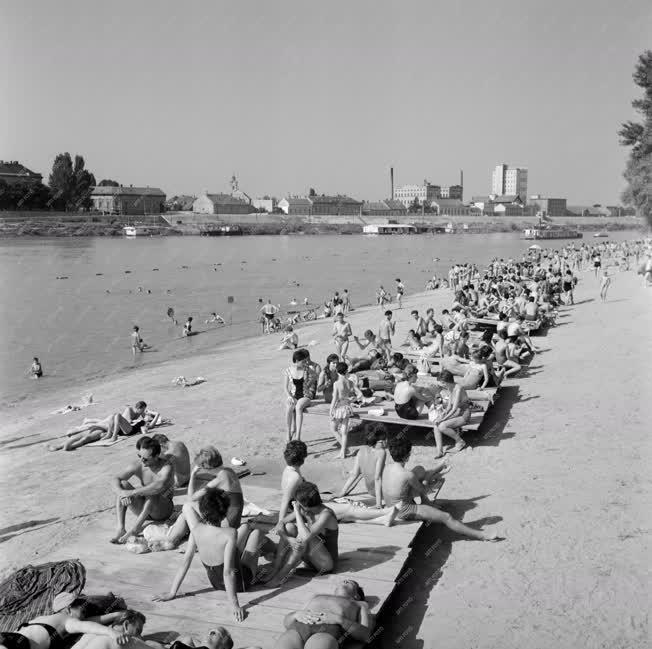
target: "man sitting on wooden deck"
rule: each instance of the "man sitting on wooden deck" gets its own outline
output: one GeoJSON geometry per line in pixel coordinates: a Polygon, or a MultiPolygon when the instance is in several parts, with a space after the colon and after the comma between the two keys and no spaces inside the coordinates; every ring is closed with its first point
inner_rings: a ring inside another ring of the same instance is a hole
{"type": "Polygon", "coordinates": [[[424,521],[441,523],[450,529],[460,534],[482,541],[495,541],[500,539],[496,533],[487,534],[471,528],[456,520],[449,514],[438,509],[428,498],[428,491],[425,485],[441,472],[446,465],[443,460],[435,470],[427,471],[421,466],[415,467],[411,470],[404,468],[410,456],[412,448],[411,442],[401,434],[388,441],[388,450],[395,463],[386,465],[382,476],[383,497],[387,506],[395,505],[398,509],[398,518],[407,521],[424,521]],[[417,496],[421,499],[419,505],[414,501],[417,496]]]}

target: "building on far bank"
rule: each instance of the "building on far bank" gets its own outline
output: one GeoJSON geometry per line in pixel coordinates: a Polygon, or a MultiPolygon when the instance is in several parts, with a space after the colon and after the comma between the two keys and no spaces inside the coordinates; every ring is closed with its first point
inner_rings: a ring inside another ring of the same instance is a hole
{"type": "Polygon", "coordinates": [[[194,201],[192,211],[201,214],[249,214],[252,210],[250,203],[241,197],[222,193],[205,193],[199,197],[194,201]]]}
{"type": "Polygon", "coordinates": [[[529,205],[536,205],[539,211],[543,211],[549,216],[555,217],[556,216],[566,216],[567,208],[567,200],[562,198],[545,198],[540,195],[534,195],[530,197],[529,205]]]}
{"type": "Polygon", "coordinates": [[[158,188],[144,187],[130,187],[118,186],[97,186],[92,189],[91,198],[94,210],[109,214],[134,215],[159,214],[165,211],[166,194],[158,188]]]}
{"type": "Polygon", "coordinates": [[[407,208],[400,201],[390,200],[384,200],[382,201],[365,201],[362,207],[362,214],[366,216],[378,216],[382,217],[401,216],[405,216],[407,213],[407,208]]]}
{"type": "Polygon", "coordinates": [[[611,212],[608,208],[597,205],[590,206],[582,205],[569,205],[567,208],[566,216],[586,216],[606,218],[611,216],[611,212]]]}
{"type": "Polygon", "coordinates": [[[495,167],[492,175],[492,194],[497,196],[514,195],[518,195],[525,205],[527,201],[528,169],[523,167],[511,167],[505,164],[500,164],[495,167]]]}
{"type": "Polygon", "coordinates": [[[312,202],[312,215],[360,215],[362,210],[362,202],[345,195],[327,196],[329,195],[313,195],[310,199],[312,202]]]}
{"type": "Polygon", "coordinates": [[[461,216],[480,215],[482,210],[469,205],[465,205],[460,199],[439,198],[431,202],[431,206],[439,216],[461,216]]]}
{"type": "Polygon", "coordinates": [[[36,184],[41,183],[43,178],[41,174],[32,171],[27,168],[18,161],[4,161],[0,160],[0,180],[5,181],[8,185],[23,184],[36,184]]]}
{"type": "Polygon", "coordinates": [[[312,212],[312,202],[309,198],[305,197],[290,196],[282,199],[278,202],[278,208],[283,211],[286,215],[293,216],[309,216],[312,212]]]}
{"type": "Polygon", "coordinates": [[[453,185],[449,186],[442,186],[440,190],[440,198],[445,199],[452,199],[462,201],[463,199],[463,189],[462,185],[453,185]]]}

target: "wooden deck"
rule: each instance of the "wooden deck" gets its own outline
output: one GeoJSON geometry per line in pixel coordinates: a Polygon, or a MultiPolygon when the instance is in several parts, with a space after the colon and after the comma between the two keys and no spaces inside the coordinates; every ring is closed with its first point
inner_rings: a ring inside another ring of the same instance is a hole
{"type": "MultiPolygon", "coordinates": [[[[143,612],[147,618],[145,637],[154,634],[158,641],[171,641],[180,634],[191,634],[201,643],[209,629],[217,625],[225,626],[231,633],[236,647],[260,646],[264,649],[271,649],[283,630],[283,618],[289,612],[303,608],[310,597],[318,593],[332,593],[338,578],[345,577],[357,580],[364,589],[373,612],[377,613],[392,591],[410,552],[410,545],[421,523],[401,523],[390,528],[374,525],[341,523],[339,538],[340,558],[337,575],[310,576],[300,571],[280,589],[270,589],[263,586],[239,595],[240,604],[247,608],[247,618],[239,624],[233,618],[224,592],[213,591],[197,555],[180,590],[187,596],[161,603],[152,601],[153,595],[168,592],[183,557],[178,551],[136,554],[108,542],[114,531],[115,517],[114,512],[107,512],[97,524],[91,525],[68,547],[52,556],[49,560],[79,558],[87,568],[86,594],[101,594],[110,591],[125,598],[129,607],[143,612]]],[[[276,509],[280,500],[280,491],[247,485],[245,480],[243,484],[246,499],[270,510],[276,509]]],[[[344,643],[345,648],[357,647],[356,643],[344,643]]],[[[174,500],[181,504],[183,496],[174,500]]]]}

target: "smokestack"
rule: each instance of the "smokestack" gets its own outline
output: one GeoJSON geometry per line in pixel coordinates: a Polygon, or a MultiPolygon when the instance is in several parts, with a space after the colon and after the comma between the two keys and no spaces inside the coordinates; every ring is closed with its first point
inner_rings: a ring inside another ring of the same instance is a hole
{"type": "Polygon", "coordinates": [[[394,172],[393,167],[390,168],[390,172],[391,192],[390,199],[394,200],[394,172]]]}
{"type": "Polygon", "coordinates": [[[460,185],[462,188],[462,201],[463,199],[463,191],[464,185],[463,174],[463,170],[460,170],[460,185]]]}

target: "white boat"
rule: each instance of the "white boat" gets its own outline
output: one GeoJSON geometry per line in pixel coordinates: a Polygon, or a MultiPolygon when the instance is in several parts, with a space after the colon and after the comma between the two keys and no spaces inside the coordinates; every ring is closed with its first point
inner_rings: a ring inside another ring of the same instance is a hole
{"type": "Polygon", "coordinates": [[[137,230],[136,226],[124,226],[123,228],[123,232],[125,236],[129,237],[133,237],[137,236],[137,230]]]}
{"type": "Polygon", "coordinates": [[[416,234],[417,230],[414,225],[404,224],[369,224],[364,226],[363,227],[363,234],[369,235],[402,234],[416,234]]]}
{"type": "Polygon", "coordinates": [[[127,237],[145,236],[149,236],[161,234],[161,230],[159,227],[136,223],[132,225],[128,225],[123,227],[123,234],[127,237]]]}
{"type": "Polygon", "coordinates": [[[593,235],[594,238],[607,238],[609,235],[606,233],[602,231],[595,233],[593,235]]]}

